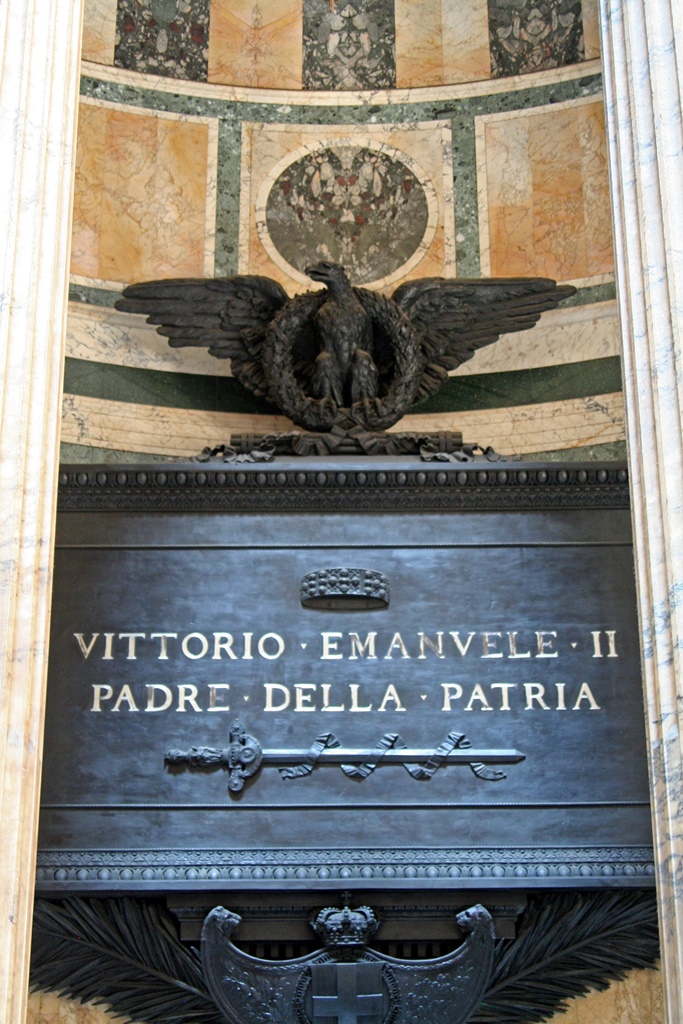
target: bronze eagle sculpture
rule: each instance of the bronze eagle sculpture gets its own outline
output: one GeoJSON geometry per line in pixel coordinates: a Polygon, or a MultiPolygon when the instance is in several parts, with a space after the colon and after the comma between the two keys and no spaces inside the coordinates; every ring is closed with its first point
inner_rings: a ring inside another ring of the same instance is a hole
{"type": "Polygon", "coordinates": [[[232,373],[253,395],[267,399],[299,426],[322,433],[350,420],[370,431],[385,430],[399,420],[411,406],[439,390],[451,371],[503,334],[533,328],[542,313],[576,292],[572,286],[559,286],[548,278],[421,279],[402,284],[390,297],[351,285],[342,266],[322,261],[306,269],[307,276],[327,287],[289,298],[279,283],[265,276],[243,275],[214,279],[173,279],[140,283],[127,287],[116,304],[118,310],[147,315],[147,322],[156,325],[172,347],[203,346],[216,358],[232,360],[232,373]]]}

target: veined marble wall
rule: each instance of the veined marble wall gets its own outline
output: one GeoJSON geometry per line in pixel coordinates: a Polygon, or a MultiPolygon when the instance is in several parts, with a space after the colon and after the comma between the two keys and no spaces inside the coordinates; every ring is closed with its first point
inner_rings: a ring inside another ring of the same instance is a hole
{"type": "Polygon", "coordinates": [[[83,52],[84,60],[174,78],[264,88],[344,90],[415,87],[449,84],[531,73],[598,58],[597,0],[457,0],[254,0],[86,0],[83,52]]]}
{"type": "MultiPolygon", "coordinates": [[[[258,273],[274,277],[292,294],[309,286],[302,269],[313,259],[332,258],[345,264],[355,282],[390,294],[403,281],[420,276],[544,275],[577,285],[578,294],[529,333],[507,337],[459,369],[441,393],[413,410],[394,430],[462,430],[468,441],[494,446],[500,453],[557,458],[622,456],[624,434],[599,62],[572,64],[519,76],[411,89],[302,91],[281,69],[294,67],[286,40],[306,39],[306,21],[318,8],[308,1],[281,18],[268,55],[273,69],[259,81],[280,89],[212,84],[209,58],[209,81],[172,78],[89,62],[83,70],[74,213],[71,290],[62,439],[65,460],[94,461],[188,457],[237,433],[289,429],[290,423],[231,379],[229,367],[197,350],[172,350],[141,318],[115,313],[113,305],[124,284],[140,279],[258,273]],[[387,230],[383,209],[389,198],[395,209],[394,230],[387,230]],[[349,220],[353,229],[342,234],[335,224],[349,220]]],[[[95,50],[107,32],[120,32],[122,1],[116,18],[105,0],[91,0],[84,44],[95,50]]],[[[210,4],[213,28],[236,16],[238,4],[210,4]]],[[[405,5],[394,3],[397,54],[405,5]]],[[[425,0],[425,18],[452,9],[425,0]]],[[[157,0],[134,1],[147,18],[157,0]]],[[[283,5],[262,3],[263,22],[283,5]]],[[[185,21],[205,7],[193,3],[185,21]]]]}

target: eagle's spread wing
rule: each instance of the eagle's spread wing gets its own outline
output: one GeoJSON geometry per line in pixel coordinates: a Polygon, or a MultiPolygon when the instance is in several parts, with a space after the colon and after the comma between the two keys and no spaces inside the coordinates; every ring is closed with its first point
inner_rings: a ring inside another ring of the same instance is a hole
{"type": "Polygon", "coordinates": [[[232,359],[232,371],[242,384],[259,397],[267,394],[267,385],[261,362],[261,352],[264,333],[277,311],[289,301],[286,292],[277,282],[267,277],[246,275],[219,279],[176,279],[146,282],[127,287],[115,307],[122,311],[147,315],[147,322],[158,325],[157,331],[168,338],[172,347],[207,347],[212,356],[232,359]]]}
{"type": "Polygon", "coordinates": [[[494,342],[503,334],[529,329],[536,324],[542,312],[555,308],[561,300],[575,293],[573,286],[557,286],[554,281],[544,278],[516,278],[458,279],[426,278],[401,285],[391,297],[420,331],[425,362],[424,372],[415,400],[420,401],[438,389],[449,372],[473,356],[477,349],[494,342]]]}

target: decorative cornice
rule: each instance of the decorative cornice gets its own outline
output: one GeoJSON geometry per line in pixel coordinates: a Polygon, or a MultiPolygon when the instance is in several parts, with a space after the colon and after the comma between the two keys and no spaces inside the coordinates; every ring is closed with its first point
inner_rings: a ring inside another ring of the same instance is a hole
{"type": "Polygon", "coordinates": [[[284,465],[225,467],[199,466],[195,463],[132,465],[69,465],[60,468],[59,511],[212,511],[335,512],[569,508],[627,508],[629,503],[628,474],[624,463],[473,463],[468,465],[424,464],[416,458],[398,458],[375,461],[358,459],[343,467],[328,459],[305,459],[294,469],[289,459],[284,465]]]}
{"type": "Polygon", "coordinates": [[[114,890],[144,888],[145,882],[158,888],[160,882],[170,890],[222,887],[248,888],[257,883],[258,888],[334,888],[338,886],[361,888],[396,888],[419,883],[421,888],[524,887],[576,885],[579,878],[582,887],[629,885],[642,888],[654,885],[653,851],[649,846],[628,847],[573,847],[539,850],[524,847],[477,850],[402,848],[370,851],[359,849],[340,850],[308,849],[268,851],[256,850],[63,851],[43,850],[39,853],[36,880],[39,893],[102,890],[104,882],[114,890]]]}

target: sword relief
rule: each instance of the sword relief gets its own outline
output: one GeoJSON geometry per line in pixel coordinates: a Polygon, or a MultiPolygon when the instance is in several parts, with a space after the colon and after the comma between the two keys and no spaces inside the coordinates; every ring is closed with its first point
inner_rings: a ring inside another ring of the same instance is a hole
{"type": "Polygon", "coordinates": [[[235,793],[241,791],[246,779],[256,774],[264,763],[277,766],[281,777],[285,780],[307,777],[321,764],[339,765],[348,778],[365,779],[381,764],[400,764],[415,780],[428,781],[445,764],[466,764],[478,778],[488,781],[500,781],[507,777],[504,771],[487,767],[491,764],[515,764],[525,759],[525,755],[514,749],[471,749],[471,744],[466,735],[451,731],[443,742],[433,750],[409,748],[399,733],[385,733],[373,749],[343,748],[334,733],[321,733],[308,750],[263,749],[256,737],[247,734],[239,718],[231,725],[229,746],[223,750],[209,747],[193,747],[188,750],[169,750],[165,756],[165,763],[173,767],[186,765],[191,768],[209,770],[222,767],[230,771],[229,790],[235,793]]]}

